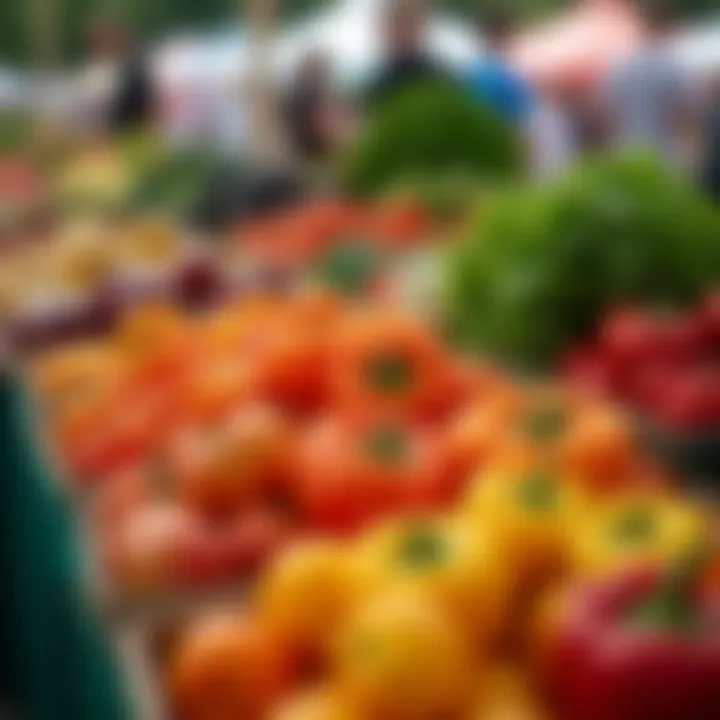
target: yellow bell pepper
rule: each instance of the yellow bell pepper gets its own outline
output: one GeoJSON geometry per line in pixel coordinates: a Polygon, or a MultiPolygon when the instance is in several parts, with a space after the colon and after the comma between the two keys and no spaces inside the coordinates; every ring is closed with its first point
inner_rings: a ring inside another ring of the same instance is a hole
{"type": "Polygon", "coordinates": [[[323,687],[303,693],[296,697],[291,698],[280,706],[271,716],[271,720],[362,720],[360,716],[335,688],[329,687],[323,687]]]}
{"type": "Polygon", "coordinates": [[[549,716],[536,697],[530,681],[520,669],[512,666],[499,665],[488,669],[479,680],[481,687],[477,701],[468,716],[468,720],[549,720],[549,716]]]}
{"type": "Polygon", "coordinates": [[[376,596],[360,607],[341,634],[336,661],[337,687],[366,718],[376,720],[427,720],[458,717],[469,705],[476,668],[467,637],[438,606],[418,593],[403,589],[376,596]]]}
{"type": "Polygon", "coordinates": [[[582,495],[571,480],[566,479],[553,470],[545,470],[544,466],[537,469],[501,470],[479,476],[471,487],[468,497],[460,512],[472,526],[488,528],[500,547],[505,563],[518,573],[522,590],[534,592],[538,588],[563,573],[568,564],[569,539],[573,522],[586,511],[582,495]]]}
{"type": "Polygon", "coordinates": [[[471,634],[480,648],[487,648],[498,639],[507,625],[509,614],[509,600],[513,595],[512,578],[497,548],[493,546],[487,534],[475,530],[468,524],[445,518],[416,519],[393,522],[372,533],[361,542],[358,554],[358,565],[362,584],[368,594],[396,585],[405,585],[435,601],[460,624],[464,631],[471,634]]]}
{"type": "Polygon", "coordinates": [[[329,541],[308,541],[291,547],[276,559],[267,572],[259,588],[256,603],[259,616],[295,653],[309,661],[321,661],[327,657],[336,633],[345,621],[355,602],[357,588],[353,565],[348,559],[348,553],[342,544],[329,541]]]}
{"type": "Polygon", "coordinates": [[[638,491],[603,500],[585,521],[577,526],[573,543],[573,558],[575,571],[581,575],[597,576],[635,564],[646,563],[667,563],[675,561],[691,548],[704,541],[708,531],[706,520],[701,511],[688,502],[663,495],[638,491]]]}

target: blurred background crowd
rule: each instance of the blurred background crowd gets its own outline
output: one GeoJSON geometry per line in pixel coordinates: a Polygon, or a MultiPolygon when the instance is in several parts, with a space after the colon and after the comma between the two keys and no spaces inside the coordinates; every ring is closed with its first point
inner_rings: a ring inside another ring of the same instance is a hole
{"type": "Polygon", "coordinates": [[[557,175],[575,156],[609,146],[642,145],[654,150],[675,167],[692,174],[716,197],[720,192],[720,24],[713,25],[713,0],[677,3],[672,0],[596,0],[508,3],[412,0],[339,0],[335,2],[246,3],[239,16],[233,3],[217,2],[145,9],[140,2],[98,14],[96,6],[67,8],[52,2],[20,33],[19,4],[4,9],[0,30],[6,70],[0,72],[0,108],[8,118],[28,109],[75,133],[122,132],[139,123],[153,123],[171,143],[208,142],[240,155],[259,147],[258,133],[273,134],[271,143],[287,157],[313,162],[324,161],[351,139],[364,112],[415,81],[441,77],[458,84],[524,134],[528,170],[541,179],[557,175]],[[256,110],[264,103],[277,121],[274,133],[256,110]]]}

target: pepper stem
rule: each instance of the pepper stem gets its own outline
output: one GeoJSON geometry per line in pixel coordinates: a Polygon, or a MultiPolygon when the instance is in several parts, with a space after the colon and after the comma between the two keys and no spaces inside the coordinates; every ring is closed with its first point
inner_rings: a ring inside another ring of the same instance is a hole
{"type": "Polygon", "coordinates": [[[639,625],[652,629],[663,629],[681,632],[692,632],[697,631],[700,619],[698,615],[696,603],[696,590],[712,554],[704,544],[693,548],[668,570],[654,595],[636,611],[634,617],[639,625]]]}

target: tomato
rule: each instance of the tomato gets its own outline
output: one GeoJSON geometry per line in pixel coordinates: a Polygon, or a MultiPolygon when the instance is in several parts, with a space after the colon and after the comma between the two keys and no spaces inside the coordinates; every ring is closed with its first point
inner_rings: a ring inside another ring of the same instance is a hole
{"type": "Polygon", "coordinates": [[[454,488],[448,476],[448,465],[440,437],[402,422],[373,418],[360,421],[329,417],[310,428],[301,441],[297,457],[297,479],[295,492],[300,508],[313,526],[336,532],[352,531],[372,520],[402,511],[429,509],[441,505],[453,494],[454,488]]]}
{"type": "Polygon", "coordinates": [[[717,352],[720,348],[720,290],[710,294],[703,302],[700,312],[700,319],[704,329],[704,336],[708,345],[717,352]]]}
{"type": "Polygon", "coordinates": [[[398,585],[407,586],[437,603],[462,629],[467,637],[472,637],[477,644],[484,649],[491,645],[501,636],[506,624],[507,608],[512,590],[511,575],[505,570],[496,548],[487,535],[468,523],[460,523],[445,519],[419,518],[393,522],[369,535],[361,545],[357,562],[365,590],[369,594],[398,585]]]}
{"type": "Polygon", "coordinates": [[[395,591],[372,598],[359,609],[340,636],[337,665],[338,686],[365,716],[377,720],[428,720],[441,717],[454,717],[468,703],[473,677],[472,654],[462,633],[433,603],[416,594],[395,591]]]}
{"type": "Polygon", "coordinates": [[[312,412],[323,405],[327,394],[328,348],[324,334],[311,326],[293,321],[289,315],[286,320],[269,329],[265,336],[260,339],[255,355],[258,386],[263,397],[293,411],[312,412]]]}
{"type": "Polygon", "coordinates": [[[600,331],[600,348],[611,365],[621,371],[625,372],[657,353],[659,337],[656,321],[645,312],[635,308],[624,308],[611,313],[605,320],[600,331]]]}
{"type": "Polygon", "coordinates": [[[603,358],[595,348],[582,348],[572,352],[561,361],[561,372],[562,378],[573,386],[589,394],[602,397],[614,393],[618,386],[615,368],[603,358]]]}
{"type": "Polygon", "coordinates": [[[151,393],[134,393],[126,397],[112,395],[86,416],[82,432],[75,431],[71,439],[64,443],[63,452],[74,476],[85,481],[94,480],[141,462],[162,440],[168,428],[163,396],[151,393]]]}
{"type": "Polygon", "coordinates": [[[628,394],[630,399],[642,410],[653,416],[662,410],[676,377],[678,370],[665,358],[655,358],[648,361],[643,368],[639,370],[631,388],[628,394]]]}
{"type": "Polygon", "coordinates": [[[282,695],[288,683],[288,672],[281,647],[271,633],[249,618],[227,614],[204,616],[195,621],[182,632],[171,651],[166,671],[168,692],[174,717],[184,720],[263,720],[282,695]]]}
{"type": "Polygon", "coordinates": [[[210,529],[184,510],[166,502],[145,505],[126,517],[110,535],[107,540],[108,565],[114,576],[126,590],[133,592],[144,592],[166,591],[178,585],[191,586],[215,583],[226,575],[226,560],[210,529]]]}
{"type": "Polygon", "coordinates": [[[672,383],[667,389],[658,413],[660,421],[672,430],[683,431],[694,431],[717,427],[720,423],[720,373],[714,368],[705,368],[699,367],[676,375],[672,383]]]}
{"type": "Polygon", "coordinates": [[[225,516],[247,507],[270,489],[285,471],[287,460],[289,428],[281,413],[269,406],[253,405],[240,411],[219,426],[211,428],[192,428],[182,432],[174,439],[169,452],[170,472],[177,481],[181,500],[187,507],[212,516],[225,516]]]}
{"type": "Polygon", "coordinates": [[[277,711],[271,714],[271,720],[363,720],[357,712],[342,696],[338,691],[331,688],[326,687],[313,690],[291,698],[280,706],[277,711]]]}
{"type": "Polygon", "coordinates": [[[669,313],[655,315],[655,321],[657,325],[658,345],[658,354],[674,365],[681,367],[697,360],[702,350],[704,329],[701,317],[689,314],[669,313]]]}
{"type": "Polygon", "coordinates": [[[228,522],[225,526],[218,529],[220,540],[227,555],[229,572],[233,575],[244,575],[257,570],[268,560],[284,548],[291,537],[291,529],[288,522],[276,512],[260,507],[246,512],[228,522]]]}
{"type": "Polygon", "coordinates": [[[425,331],[408,319],[377,311],[370,311],[348,320],[339,333],[334,360],[329,370],[332,390],[337,406],[349,412],[359,413],[377,411],[412,417],[422,417],[434,408],[448,388],[448,364],[439,343],[425,331]]]}
{"type": "Polygon", "coordinates": [[[257,606],[259,615],[287,645],[289,652],[308,662],[323,660],[336,633],[347,617],[355,601],[357,583],[355,569],[349,561],[346,550],[336,542],[324,541],[307,541],[290,546],[272,561],[258,589],[257,606]]]}
{"type": "Polygon", "coordinates": [[[95,499],[92,514],[99,530],[111,530],[115,528],[138,510],[151,503],[154,497],[159,494],[155,492],[156,484],[160,482],[153,473],[148,464],[139,464],[122,470],[108,477],[98,490],[95,499]]]}
{"type": "Polygon", "coordinates": [[[249,367],[236,358],[227,357],[208,358],[189,369],[185,376],[179,389],[181,396],[180,403],[185,415],[190,421],[201,422],[211,422],[220,420],[243,404],[251,401],[254,397],[256,390],[255,378],[249,367]]]}
{"type": "Polygon", "coordinates": [[[605,490],[624,485],[627,481],[629,472],[639,456],[639,450],[634,439],[629,422],[621,413],[605,404],[591,403],[578,412],[573,421],[568,425],[562,448],[563,467],[567,473],[582,485],[591,490],[605,490]]]}

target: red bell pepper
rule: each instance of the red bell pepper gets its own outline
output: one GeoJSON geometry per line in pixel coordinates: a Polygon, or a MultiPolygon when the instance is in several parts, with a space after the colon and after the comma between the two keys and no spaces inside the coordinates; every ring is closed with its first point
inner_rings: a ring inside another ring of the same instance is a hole
{"type": "Polygon", "coordinates": [[[552,670],[558,707],[557,717],[563,720],[716,720],[720,717],[720,598],[700,592],[700,575],[697,561],[686,561],[665,578],[655,570],[635,570],[591,588],[580,594],[560,623],[552,670]]]}

